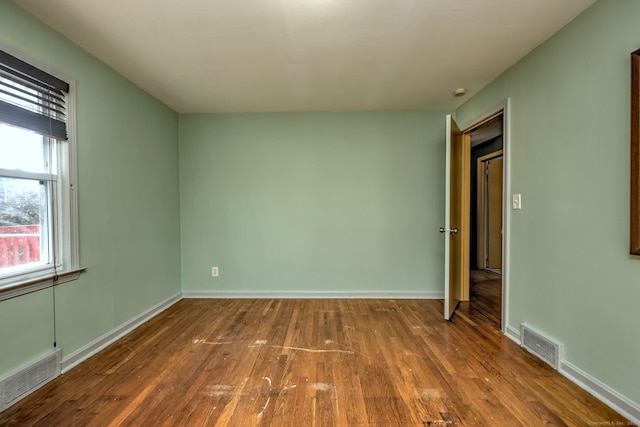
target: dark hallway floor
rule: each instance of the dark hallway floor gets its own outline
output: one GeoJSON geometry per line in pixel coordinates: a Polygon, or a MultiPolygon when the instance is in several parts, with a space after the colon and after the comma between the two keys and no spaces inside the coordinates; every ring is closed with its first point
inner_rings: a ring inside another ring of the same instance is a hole
{"type": "Polygon", "coordinates": [[[485,324],[496,329],[501,329],[502,279],[500,275],[490,272],[482,270],[472,270],[470,273],[470,301],[460,303],[459,310],[463,310],[469,317],[479,317],[485,319],[485,324]]]}

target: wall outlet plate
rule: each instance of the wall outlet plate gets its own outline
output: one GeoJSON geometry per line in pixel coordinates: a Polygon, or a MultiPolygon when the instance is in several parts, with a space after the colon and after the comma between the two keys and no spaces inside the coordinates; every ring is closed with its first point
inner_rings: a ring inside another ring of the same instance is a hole
{"type": "Polygon", "coordinates": [[[211,273],[212,277],[218,277],[219,275],[219,268],[215,266],[213,268],[212,266],[211,273]]]}

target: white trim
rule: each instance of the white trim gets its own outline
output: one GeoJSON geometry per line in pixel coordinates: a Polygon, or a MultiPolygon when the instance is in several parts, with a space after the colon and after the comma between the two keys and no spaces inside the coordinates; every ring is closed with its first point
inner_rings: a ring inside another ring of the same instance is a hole
{"type": "Polygon", "coordinates": [[[589,374],[564,359],[560,366],[559,372],[577,385],[597,398],[628,419],[628,421],[634,425],[640,425],[640,404],[633,401],[589,374]]]}
{"type": "Polygon", "coordinates": [[[509,202],[511,195],[511,125],[511,98],[507,97],[504,101],[489,110],[480,116],[470,121],[467,125],[462,128],[462,132],[465,133],[478,126],[492,117],[502,113],[503,119],[503,189],[503,239],[502,292],[502,322],[501,329],[504,334],[509,336],[509,323],[509,303],[510,266],[511,216],[510,204],[509,202]]]}
{"type": "Polygon", "coordinates": [[[61,362],[61,368],[63,374],[80,363],[97,353],[135,329],[182,299],[182,294],[179,293],[159,303],[119,326],[63,358],[61,362]]]}
{"type": "Polygon", "coordinates": [[[507,98],[504,103],[503,108],[503,158],[504,156],[503,179],[504,188],[503,195],[503,204],[504,208],[503,215],[503,268],[502,275],[503,279],[502,298],[502,307],[503,331],[506,331],[510,318],[509,307],[510,273],[511,272],[510,259],[511,227],[511,208],[510,210],[511,187],[511,98],[507,98]]]}
{"type": "Polygon", "coordinates": [[[1,169],[0,167],[0,176],[4,177],[22,179],[36,180],[53,181],[57,181],[57,175],[47,173],[27,172],[21,170],[1,169]]]}
{"type": "Polygon", "coordinates": [[[203,298],[228,299],[238,298],[236,299],[444,299],[444,293],[440,291],[417,291],[413,292],[393,291],[283,291],[226,291],[197,290],[193,291],[183,291],[182,295],[184,299],[203,298]]]}
{"type": "Polygon", "coordinates": [[[505,330],[504,333],[506,337],[507,337],[516,343],[516,344],[520,345],[522,344],[520,331],[518,329],[514,328],[510,325],[507,325],[505,330]]]}
{"type": "Polygon", "coordinates": [[[87,267],[82,267],[66,271],[61,271],[57,272],[58,278],[54,281],[54,273],[52,268],[48,267],[44,272],[40,271],[35,275],[23,275],[23,280],[19,282],[0,288],[0,301],[6,300],[54,286],[78,279],[80,275],[87,267]]]}
{"type": "Polygon", "coordinates": [[[62,195],[62,205],[66,211],[66,215],[60,218],[66,220],[67,234],[68,239],[63,241],[63,253],[70,267],[75,267],[80,265],[80,259],[79,216],[78,193],[78,167],[77,144],[76,111],[76,82],[75,78],[69,77],[65,79],[69,85],[69,92],[67,96],[67,129],[68,139],[65,145],[57,144],[59,150],[64,150],[64,153],[57,153],[60,161],[59,166],[64,173],[60,177],[65,190],[62,195]]]}
{"type": "Polygon", "coordinates": [[[451,201],[451,147],[453,143],[451,139],[453,118],[451,114],[446,115],[445,134],[445,196],[444,203],[445,207],[444,218],[444,249],[444,280],[443,287],[444,305],[443,314],[445,320],[449,320],[451,315],[449,307],[450,289],[450,268],[451,264],[450,247],[450,235],[449,231],[451,227],[450,219],[451,201]]]}

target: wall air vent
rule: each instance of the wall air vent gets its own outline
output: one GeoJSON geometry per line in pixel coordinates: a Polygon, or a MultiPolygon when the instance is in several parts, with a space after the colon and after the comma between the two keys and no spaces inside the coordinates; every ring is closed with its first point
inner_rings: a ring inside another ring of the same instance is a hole
{"type": "Polygon", "coordinates": [[[563,345],[556,342],[546,337],[534,330],[524,323],[521,323],[521,345],[531,353],[538,357],[559,371],[561,361],[563,357],[563,345]]]}
{"type": "Polygon", "coordinates": [[[37,360],[27,366],[8,376],[0,380],[0,412],[17,402],[21,398],[34,391],[56,377],[60,375],[60,369],[61,351],[59,349],[37,360]]]}

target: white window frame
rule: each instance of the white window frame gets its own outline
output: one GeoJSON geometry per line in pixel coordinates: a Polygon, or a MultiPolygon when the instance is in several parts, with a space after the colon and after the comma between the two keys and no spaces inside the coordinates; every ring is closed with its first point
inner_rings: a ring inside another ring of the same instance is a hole
{"type": "MultiPolygon", "coordinates": [[[[56,265],[50,264],[0,276],[0,301],[8,299],[77,279],[85,268],[80,266],[78,212],[77,148],[76,141],[76,98],[75,79],[23,53],[0,41],[0,49],[68,83],[69,87],[66,102],[68,140],[48,143],[55,148],[57,168],[56,180],[51,181],[51,175],[47,178],[53,183],[48,194],[51,200],[56,199],[53,205],[56,231],[49,231],[51,242],[50,246],[56,253],[56,265]]],[[[39,174],[16,171],[0,171],[2,176],[32,178],[39,174]]]]}

